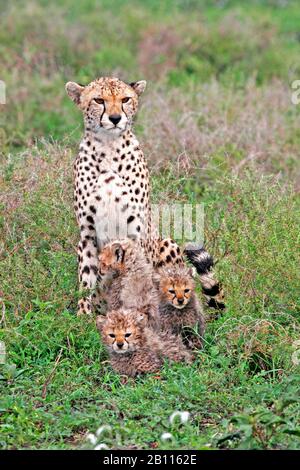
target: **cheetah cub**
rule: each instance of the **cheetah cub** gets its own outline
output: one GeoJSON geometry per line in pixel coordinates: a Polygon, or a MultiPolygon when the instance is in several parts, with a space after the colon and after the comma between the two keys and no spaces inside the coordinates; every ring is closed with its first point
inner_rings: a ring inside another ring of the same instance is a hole
{"type": "Polygon", "coordinates": [[[202,337],[204,333],[205,323],[202,307],[197,298],[195,292],[195,285],[192,276],[192,270],[184,266],[173,266],[160,269],[156,278],[160,300],[159,308],[161,329],[169,330],[174,334],[181,336],[185,345],[190,348],[200,349],[202,346],[202,337]]]}
{"type": "Polygon", "coordinates": [[[156,329],[158,328],[159,318],[158,307],[159,303],[157,290],[153,282],[153,267],[147,260],[140,246],[134,241],[130,239],[125,239],[120,241],[114,241],[107,244],[102,250],[99,255],[99,264],[98,268],[101,276],[105,292],[105,297],[109,310],[122,308],[127,309],[135,308],[143,312],[147,318],[149,326],[156,329]]]}
{"type": "Polygon", "coordinates": [[[98,316],[96,320],[96,324],[101,336],[110,356],[111,366],[120,374],[134,377],[140,374],[146,373],[157,372],[163,364],[164,358],[177,362],[184,361],[188,363],[192,362],[192,356],[185,347],[179,337],[171,334],[167,331],[159,333],[148,327],[144,316],[135,310],[125,310],[112,310],[105,316],[98,316]]]}

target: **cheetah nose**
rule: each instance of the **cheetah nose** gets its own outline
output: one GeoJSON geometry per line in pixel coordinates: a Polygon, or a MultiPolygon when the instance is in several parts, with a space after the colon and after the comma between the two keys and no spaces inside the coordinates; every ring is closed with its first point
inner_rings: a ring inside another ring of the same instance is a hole
{"type": "Polygon", "coordinates": [[[118,114],[113,114],[109,116],[109,120],[116,126],[119,122],[121,120],[121,116],[118,114]]]}
{"type": "Polygon", "coordinates": [[[117,345],[117,346],[120,350],[122,348],[124,343],[122,342],[118,342],[117,345]]]}
{"type": "Polygon", "coordinates": [[[184,300],[183,298],[179,298],[177,299],[179,304],[183,304],[184,300]]]}

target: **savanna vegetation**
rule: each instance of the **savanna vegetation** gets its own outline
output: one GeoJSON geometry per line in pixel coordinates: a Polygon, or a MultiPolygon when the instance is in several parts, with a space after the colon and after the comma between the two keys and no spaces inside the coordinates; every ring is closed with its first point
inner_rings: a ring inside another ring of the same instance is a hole
{"type": "Polygon", "coordinates": [[[21,0],[1,3],[0,24],[1,79],[6,85],[6,104],[0,106],[0,339],[6,348],[6,362],[0,365],[0,447],[6,449],[73,449],[93,447],[87,436],[106,424],[97,441],[111,448],[233,449],[300,449],[300,374],[299,271],[300,181],[299,177],[300,107],[291,103],[292,81],[300,78],[300,10],[297,0],[246,1],[160,0],[91,0],[71,1],[21,0]],[[205,204],[205,245],[217,260],[216,271],[225,288],[227,309],[220,315],[206,308],[208,324],[205,345],[192,366],[166,364],[158,378],[148,376],[125,384],[111,369],[93,321],[76,317],[77,287],[76,247],[78,235],[72,207],[72,165],[82,130],[82,116],[65,94],[64,83],[70,79],[84,84],[101,75],[113,75],[125,80],[147,79],[148,84],[135,127],[151,169],[153,201],[174,201],[205,204]],[[176,410],[191,413],[185,425],[177,417],[170,424],[169,417],[176,410]],[[161,435],[171,432],[172,438],[165,441],[161,435]]]}

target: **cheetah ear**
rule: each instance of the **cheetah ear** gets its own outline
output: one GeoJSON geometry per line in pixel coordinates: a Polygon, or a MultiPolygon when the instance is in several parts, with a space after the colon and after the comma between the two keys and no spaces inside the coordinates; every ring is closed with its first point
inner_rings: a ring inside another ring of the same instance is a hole
{"type": "Polygon", "coordinates": [[[130,85],[135,91],[138,96],[140,96],[145,90],[147,82],[145,80],[142,80],[138,81],[130,83],[130,85]]]}
{"type": "Polygon", "coordinates": [[[125,254],[125,251],[123,247],[120,243],[116,243],[115,245],[114,243],[114,250],[117,262],[123,262],[125,254]]]}
{"type": "Polygon", "coordinates": [[[67,93],[74,103],[78,105],[80,101],[80,97],[83,90],[84,90],[84,86],[78,84],[74,82],[67,82],[65,86],[66,91],[67,93]]]}
{"type": "Polygon", "coordinates": [[[125,254],[125,253],[128,249],[130,247],[131,241],[132,240],[126,239],[122,240],[122,241],[114,243],[115,252],[117,259],[117,261],[119,261],[123,262],[125,254]]]}
{"type": "Polygon", "coordinates": [[[137,311],[136,314],[137,315],[136,318],[137,323],[143,326],[145,326],[147,322],[146,323],[146,318],[145,314],[141,311],[137,311]]]}
{"type": "Polygon", "coordinates": [[[161,278],[161,276],[159,272],[155,271],[154,271],[152,275],[152,278],[153,282],[158,289],[160,284],[161,278]]]}
{"type": "Polygon", "coordinates": [[[106,320],[106,316],[102,315],[98,315],[96,318],[96,326],[99,331],[102,331],[103,324],[104,324],[106,320]]]}

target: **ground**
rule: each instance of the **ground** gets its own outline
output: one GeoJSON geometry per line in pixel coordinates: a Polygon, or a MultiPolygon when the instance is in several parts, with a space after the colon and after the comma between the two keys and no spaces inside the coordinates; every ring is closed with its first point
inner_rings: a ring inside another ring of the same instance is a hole
{"type": "Polygon", "coordinates": [[[299,51],[299,8],[295,1],[244,2],[232,1],[211,3],[200,0],[160,2],[156,0],[120,2],[84,0],[75,4],[67,0],[49,4],[41,0],[8,5],[0,14],[1,53],[3,64],[1,79],[7,84],[7,105],[0,105],[0,282],[1,324],[0,339],[6,346],[6,363],[0,366],[0,446],[5,449],[22,448],[88,448],[93,446],[85,437],[103,425],[111,425],[100,434],[99,441],[111,448],[279,448],[300,449],[299,356],[300,325],[299,320],[299,224],[300,220],[299,179],[300,106],[291,103],[291,81],[300,78],[299,51]],[[149,162],[154,202],[169,200],[205,204],[205,234],[207,247],[218,260],[216,270],[226,292],[227,310],[218,317],[207,308],[208,325],[204,348],[192,366],[166,364],[159,377],[149,376],[124,384],[111,369],[93,322],[76,316],[77,291],[76,258],[77,229],[72,206],[72,164],[82,129],[80,114],[65,95],[64,83],[71,79],[85,84],[96,75],[114,74],[125,80],[148,79],[148,84],[136,125],[137,133],[149,162]],[[171,425],[168,417],[176,410],[190,412],[189,421],[183,425],[178,417],[171,425]],[[166,443],[161,436],[169,431],[174,438],[166,443]]]}

